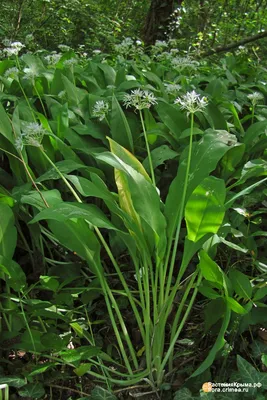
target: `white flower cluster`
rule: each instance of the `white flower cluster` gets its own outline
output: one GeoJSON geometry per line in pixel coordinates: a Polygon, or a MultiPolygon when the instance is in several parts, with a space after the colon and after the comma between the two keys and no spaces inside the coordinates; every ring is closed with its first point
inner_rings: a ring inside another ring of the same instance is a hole
{"type": "Polygon", "coordinates": [[[19,72],[18,68],[14,67],[7,69],[4,75],[6,77],[4,78],[16,80],[18,79],[19,72]]]}
{"type": "Polygon", "coordinates": [[[186,68],[196,69],[199,65],[199,63],[188,56],[184,57],[177,57],[173,58],[172,62],[172,66],[175,68],[180,70],[186,68]]]}
{"type": "Polygon", "coordinates": [[[203,112],[207,105],[208,105],[208,101],[206,97],[202,97],[193,90],[193,91],[187,93],[181,97],[177,98],[174,103],[179,105],[181,109],[184,109],[188,111],[188,114],[193,114],[197,112],[203,112]]]}
{"type": "Polygon", "coordinates": [[[123,99],[125,107],[133,107],[137,110],[140,110],[151,107],[151,105],[157,104],[157,101],[153,93],[146,90],[142,90],[138,88],[139,89],[133,90],[132,89],[131,94],[125,94],[123,99]]]}
{"type": "Polygon", "coordinates": [[[134,41],[132,38],[126,37],[121,43],[114,46],[115,50],[119,55],[126,56],[133,53],[136,54],[142,54],[143,52],[142,42],[139,40],[134,41]]]}
{"type": "Polygon", "coordinates": [[[68,46],[64,44],[60,44],[59,46],[58,44],[58,48],[63,52],[67,52],[71,50],[72,49],[68,46]]]}
{"type": "Polygon", "coordinates": [[[36,122],[31,122],[29,123],[25,123],[22,128],[22,134],[16,139],[15,144],[15,145],[18,150],[22,150],[23,146],[28,146],[26,145],[37,147],[42,147],[41,143],[46,132],[42,125],[41,125],[36,122]]]}
{"type": "Polygon", "coordinates": [[[171,94],[176,95],[181,89],[181,85],[177,84],[172,84],[164,83],[165,89],[168,94],[171,94]]]}
{"type": "Polygon", "coordinates": [[[73,58],[68,59],[63,62],[63,65],[66,67],[71,67],[77,64],[78,62],[77,58],[71,57],[73,58]]]}
{"type": "Polygon", "coordinates": [[[35,78],[38,74],[36,69],[32,66],[33,67],[27,67],[23,69],[24,74],[23,79],[32,81],[33,82],[35,78]]]}
{"type": "Polygon", "coordinates": [[[45,61],[50,65],[56,65],[59,61],[62,56],[62,54],[54,52],[52,52],[52,53],[44,57],[45,61]]]}
{"type": "Polygon", "coordinates": [[[92,112],[93,117],[97,117],[99,120],[99,121],[103,121],[108,113],[109,111],[109,104],[106,102],[102,100],[98,101],[97,101],[94,106],[92,112]]]}
{"type": "Polygon", "coordinates": [[[257,92],[253,92],[255,93],[250,94],[247,96],[250,101],[251,101],[253,106],[255,106],[259,101],[264,99],[264,97],[261,93],[257,92]]]}
{"type": "Polygon", "coordinates": [[[9,57],[13,55],[17,56],[22,49],[22,48],[26,47],[20,42],[15,42],[11,43],[10,41],[6,40],[2,42],[6,45],[9,46],[2,50],[4,54],[9,57]]]}

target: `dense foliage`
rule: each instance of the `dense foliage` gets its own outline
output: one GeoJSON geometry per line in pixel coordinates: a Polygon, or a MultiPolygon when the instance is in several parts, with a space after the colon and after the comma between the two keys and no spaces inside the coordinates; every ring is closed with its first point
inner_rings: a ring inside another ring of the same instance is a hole
{"type": "MultiPolygon", "coordinates": [[[[266,196],[267,192],[266,123],[267,69],[262,57],[264,46],[235,47],[235,51],[215,60],[199,56],[212,47],[225,46],[227,34],[231,41],[242,40],[242,25],[248,37],[259,34],[265,19],[264,2],[240,2],[240,11],[232,9],[236,1],[216,2],[179,2],[179,10],[172,15],[174,2],[170,2],[170,12],[162,11],[167,23],[156,32],[159,39],[170,32],[170,40],[158,40],[147,50],[141,36],[145,38],[146,16],[155,11],[158,2],[118,1],[113,2],[20,0],[16,2],[17,12],[4,2],[6,17],[0,23],[5,35],[0,64],[0,397],[11,399],[126,399],[137,397],[148,399],[265,399],[267,390],[266,281],[267,266],[266,243],[266,196]],[[235,383],[231,391],[209,392],[203,383],[235,383]],[[235,27],[222,18],[223,12],[237,21],[235,27]],[[241,18],[241,11],[248,14],[250,23],[241,18]]],[[[150,39],[155,34],[150,23],[150,39]]]]}

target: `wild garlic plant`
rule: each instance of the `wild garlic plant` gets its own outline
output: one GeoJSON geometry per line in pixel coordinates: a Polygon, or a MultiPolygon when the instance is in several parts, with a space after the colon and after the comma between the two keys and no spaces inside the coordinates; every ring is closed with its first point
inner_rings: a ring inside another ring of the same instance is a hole
{"type": "Polygon", "coordinates": [[[250,100],[252,105],[252,109],[251,124],[255,123],[254,122],[255,109],[258,103],[262,100],[264,100],[264,96],[259,92],[253,92],[247,96],[249,100],[250,100]]]}
{"type": "MultiPolygon", "coordinates": [[[[49,220],[65,221],[69,219],[84,219],[90,231],[91,243],[83,242],[87,253],[83,253],[91,269],[99,279],[106,303],[110,319],[127,373],[105,367],[111,383],[117,383],[120,376],[120,384],[127,385],[147,380],[154,389],[163,383],[167,365],[172,371],[172,360],[174,348],[192,309],[202,277],[199,267],[188,276],[184,276],[191,258],[202,247],[204,235],[218,231],[224,214],[222,202],[216,206],[220,217],[214,225],[210,226],[210,219],[216,210],[213,205],[209,208],[209,202],[215,202],[214,193],[217,184],[216,179],[208,178],[211,167],[200,164],[196,170],[201,170],[201,175],[209,180],[203,185],[205,201],[196,218],[192,218],[192,213],[187,211],[198,203],[192,193],[192,180],[195,188],[200,182],[193,178],[195,165],[201,152],[206,152],[206,146],[212,140],[210,136],[203,142],[196,143],[193,150],[193,139],[194,117],[196,113],[204,112],[208,101],[194,91],[176,99],[176,103],[190,115],[190,131],[189,144],[185,151],[177,176],[171,186],[163,211],[160,195],[155,186],[155,179],[151,181],[141,163],[130,153],[109,138],[111,154],[99,154],[96,158],[113,166],[118,193],[118,200],[112,196],[99,177],[94,176],[90,185],[102,187],[97,196],[104,200],[111,213],[121,220],[125,230],[118,229],[98,210],[93,205],[85,204],[80,196],[90,195],[91,189],[87,191],[83,185],[87,181],[80,177],[64,175],[44,152],[45,156],[63,180],[77,202],[59,204],[42,211],[34,218],[34,222],[49,220]],[[140,349],[135,348],[125,320],[113,292],[111,284],[97,253],[100,249],[99,245],[104,248],[115,270],[124,292],[128,299],[142,339],[142,345],[140,349]],[[100,231],[103,227],[115,232],[128,249],[130,260],[134,267],[138,290],[133,290],[128,284],[107,240],[100,231]],[[191,240],[186,241],[183,258],[178,274],[174,274],[178,244],[181,237],[181,226],[187,208],[186,223],[191,240]],[[166,342],[170,315],[178,290],[182,291],[181,302],[175,313],[170,334],[170,342],[166,342]],[[140,370],[140,362],[138,354],[144,354],[145,367],[140,370]]],[[[154,95],[145,91],[137,90],[124,98],[124,105],[133,107],[140,112],[140,117],[145,132],[142,110],[156,103],[154,95]]],[[[78,225],[71,223],[76,236],[80,234],[78,225]]],[[[94,371],[87,372],[100,379],[105,378],[94,371]]],[[[213,167],[221,156],[217,152],[213,162],[213,167]]],[[[81,250],[73,248],[78,254],[81,250]]],[[[228,148],[225,144],[224,151],[228,148]]]]}
{"type": "Polygon", "coordinates": [[[126,108],[133,107],[139,114],[141,122],[144,135],[147,153],[149,162],[151,177],[154,187],[156,184],[153,164],[149,144],[143,115],[142,110],[148,109],[153,105],[157,104],[157,101],[153,93],[146,90],[137,89],[131,91],[131,94],[125,94],[123,101],[126,108]]]}

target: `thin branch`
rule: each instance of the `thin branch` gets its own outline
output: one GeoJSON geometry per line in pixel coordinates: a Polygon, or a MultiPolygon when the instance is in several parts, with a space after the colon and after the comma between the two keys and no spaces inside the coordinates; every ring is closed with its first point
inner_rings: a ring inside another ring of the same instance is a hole
{"type": "Polygon", "coordinates": [[[225,46],[221,46],[215,47],[215,48],[201,54],[202,57],[209,56],[215,54],[221,53],[222,52],[226,52],[234,49],[240,46],[242,46],[248,43],[256,41],[265,37],[267,37],[267,31],[263,32],[262,32],[253,36],[248,37],[244,39],[240,40],[236,42],[233,42],[225,46]]]}

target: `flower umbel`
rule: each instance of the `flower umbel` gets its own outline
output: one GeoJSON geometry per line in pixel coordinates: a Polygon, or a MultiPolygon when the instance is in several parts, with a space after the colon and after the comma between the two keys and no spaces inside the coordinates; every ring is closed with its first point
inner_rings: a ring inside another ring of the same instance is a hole
{"type": "Polygon", "coordinates": [[[255,106],[259,101],[264,99],[264,97],[261,93],[257,92],[253,92],[255,93],[250,94],[247,96],[250,101],[251,101],[253,106],[255,106]]]}
{"type": "Polygon", "coordinates": [[[104,120],[106,116],[109,111],[109,104],[106,102],[102,100],[98,101],[97,101],[94,106],[92,112],[93,117],[97,117],[99,120],[100,121],[104,120]]]}
{"type": "Polygon", "coordinates": [[[16,141],[15,145],[18,150],[20,150],[25,146],[29,145],[30,146],[38,147],[42,147],[41,143],[46,132],[42,125],[41,125],[36,122],[33,122],[29,123],[25,123],[22,129],[22,133],[20,137],[16,139],[16,141]]]}
{"type": "Polygon", "coordinates": [[[11,43],[5,42],[10,46],[6,48],[2,51],[9,57],[13,55],[17,56],[21,50],[21,49],[25,47],[21,42],[15,42],[11,43]]]}
{"type": "Polygon", "coordinates": [[[174,103],[180,105],[180,108],[188,111],[188,114],[193,114],[197,112],[203,112],[208,103],[208,101],[206,97],[202,97],[193,90],[193,91],[187,93],[181,97],[177,98],[174,103]]]}
{"type": "Polygon", "coordinates": [[[182,86],[178,84],[174,84],[164,83],[165,89],[168,94],[176,94],[180,91],[181,87],[182,86]]]}
{"type": "Polygon", "coordinates": [[[140,110],[151,107],[151,105],[157,104],[156,98],[155,97],[153,93],[146,90],[137,89],[131,91],[131,94],[125,94],[123,99],[125,107],[133,107],[137,110],[140,110]]]}
{"type": "Polygon", "coordinates": [[[19,79],[18,78],[19,71],[18,68],[14,67],[7,69],[4,76],[6,77],[4,78],[9,78],[15,80],[19,79]]]}

